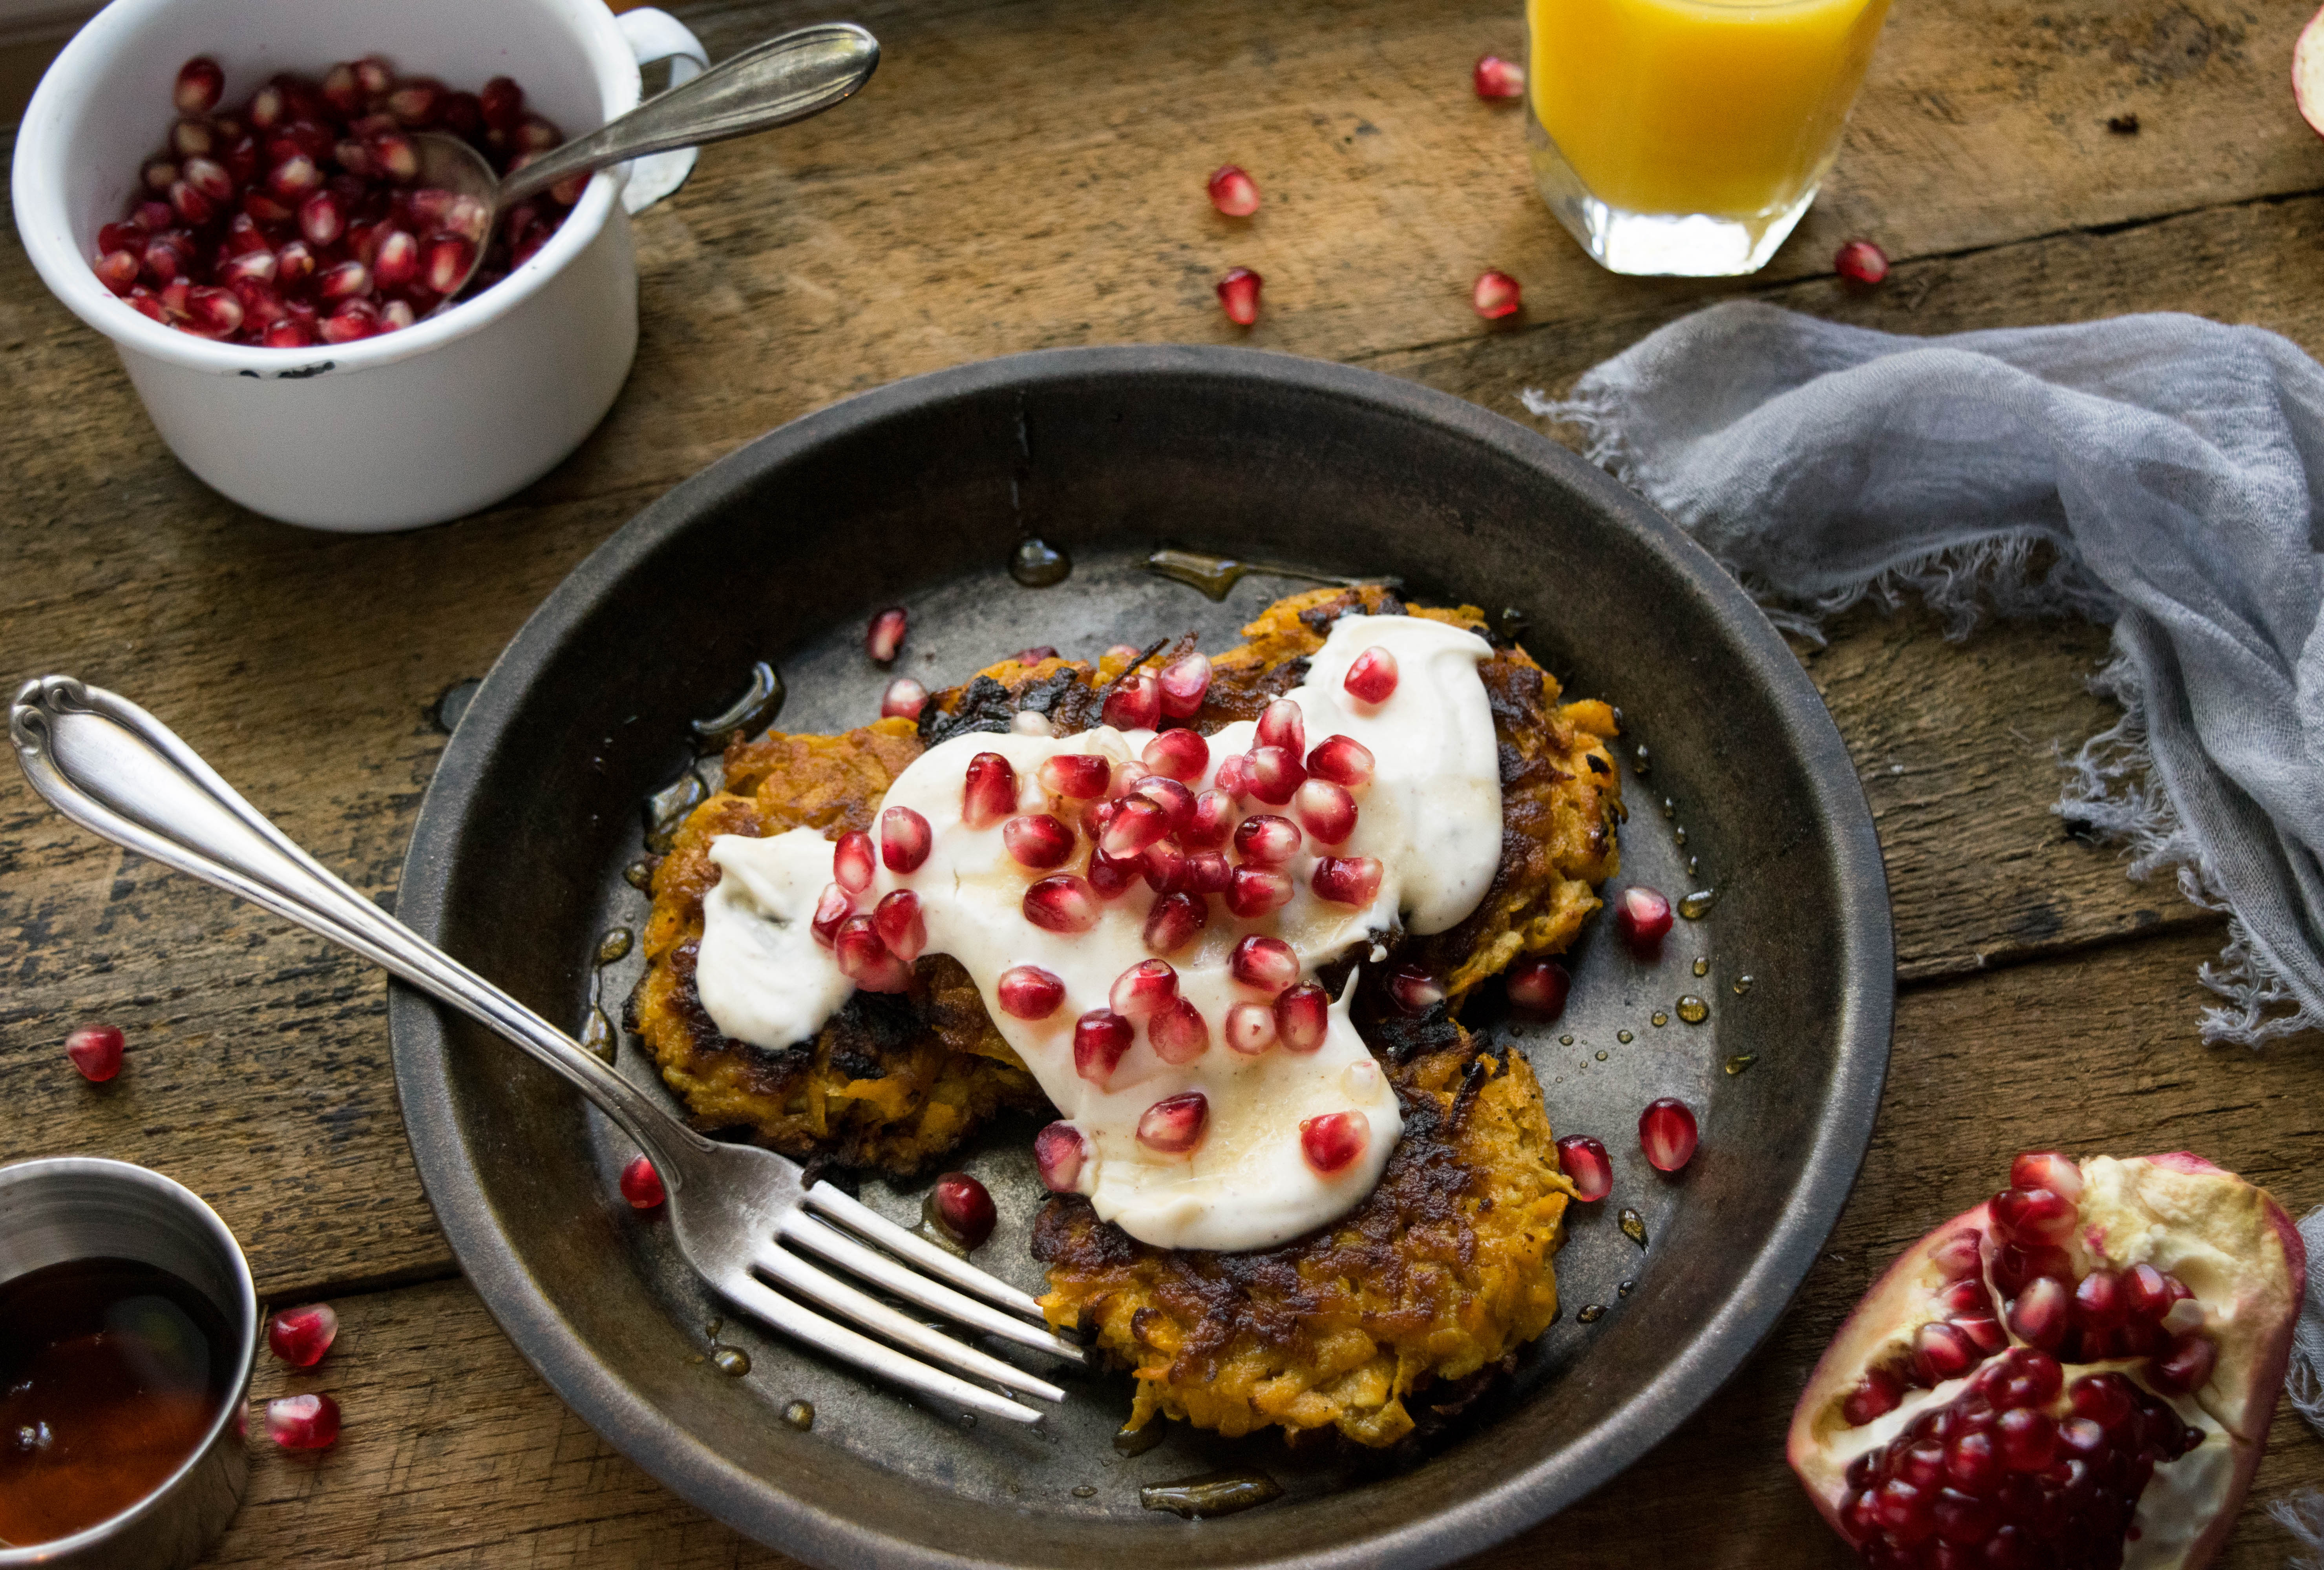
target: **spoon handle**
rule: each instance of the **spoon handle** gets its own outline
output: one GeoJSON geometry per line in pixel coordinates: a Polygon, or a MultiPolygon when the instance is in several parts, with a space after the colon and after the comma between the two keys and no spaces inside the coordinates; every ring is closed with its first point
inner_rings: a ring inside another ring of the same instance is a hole
{"type": "Polygon", "coordinates": [[[827,23],[799,29],[734,55],[596,130],[558,147],[503,180],[498,199],[503,207],[537,194],[570,177],[659,151],[733,138],[810,117],[842,102],[862,87],[878,65],[881,46],[868,31],[853,23],[827,23]]]}

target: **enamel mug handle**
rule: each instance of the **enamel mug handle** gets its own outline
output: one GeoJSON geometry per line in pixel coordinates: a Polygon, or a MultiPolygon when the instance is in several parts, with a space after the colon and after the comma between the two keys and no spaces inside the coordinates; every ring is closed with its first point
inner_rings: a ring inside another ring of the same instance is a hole
{"type": "MultiPolygon", "coordinates": [[[[640,68],[662,60],[670,62],[669,87],[674,87],[699,74],[708,64],[706,48],[685,23],[659,8],[642,7],[622,14],[614,20],[632,47],[640,68]]],[[[690,176],[698,156],[698,149],[687,147],[645,156],[631,161],[622,200],[626,212],[636,215],[677,191],[690,176]]]]}

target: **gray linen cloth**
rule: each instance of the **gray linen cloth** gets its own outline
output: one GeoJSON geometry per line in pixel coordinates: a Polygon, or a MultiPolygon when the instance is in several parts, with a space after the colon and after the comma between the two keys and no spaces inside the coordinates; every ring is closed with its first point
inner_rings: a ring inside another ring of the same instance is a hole
{"type": "MultiPolygon", "coordinates": [[[[1819,618],[1864,599],[1917,591],[1965,634],[1981,613],[2077,612],[2112,624],[2114,653],[2095,684],[2122,702],[2123,721],[2080,749],[2057,811],[2127,840],[2134,877],[2172,867],[2189,898],[2229,913],[2228,942],[2200,977],[2227,1005],[2205,1011],[2203,1039],[2253,1044],[2324,1024],[2324,565],[2314,534],[2324,482],[2324,370],[2281,336],[2175,314],[1917,339],[1836,325],[1751,302],[1727,302],[1683,318],[1583,375],[1564,401],[1523,393],[1532,413],[1582,427],[1591,455],[1657,505],[1757,595],[1779,623],[1812,635],[1819,618]]],[[[2311,1270],[2290,1387],[2295,1406],[2324,1428],[2324,1208],[2302,1221],[2311,1270]]],[[[2324,1550],[2324,1500],[2311,1494],[2277,1508],[2311,1546],[2324,1550]]]]}

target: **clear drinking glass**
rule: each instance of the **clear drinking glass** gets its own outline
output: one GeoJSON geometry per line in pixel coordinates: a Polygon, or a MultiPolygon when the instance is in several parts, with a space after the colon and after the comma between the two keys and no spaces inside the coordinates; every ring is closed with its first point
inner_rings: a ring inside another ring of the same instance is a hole
{"type": "Polygon", "coordinates": [[[1887,9],[1888,0],[1527,0],[1527,137],[1536,183],[1553,210],[1599,263],[1619,273],[1703,276],[1750,273],[1765,263],[1808,207],[1831,165],[1887,9]]]}

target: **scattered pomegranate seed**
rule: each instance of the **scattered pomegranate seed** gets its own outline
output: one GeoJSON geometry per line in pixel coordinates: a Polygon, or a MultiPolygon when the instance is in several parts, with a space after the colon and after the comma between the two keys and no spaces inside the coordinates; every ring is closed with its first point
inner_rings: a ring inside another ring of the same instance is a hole
{"type": "Polygon", "coordinates": [[[290,1367],[301,1369],[312,1367],[321,1360],[334,1342],[337,1327],[337,1313],[329,1305],[318,1303],[281,1310],[269,1318],[266,1335],[268,1346],[274,1355],[290,1367]]]}
{"type": "Polygon", "coordinates": [[[1102,1086],[1134,1042],[1134,1029],[1130,1021],[1107,1008],[1088,1011],[1076,1021],[1074,1037],[1074,1057],[1076,1072],[1084,1079],[1102,1086]]]}
{"type": "Polygon", "coordinates": [[[1035,1021],[1050,1017],[1063,1003],[1066,992],[1063,980],[1053,973],[1032,964],[1020,964],[1003,971],[996,984],[996,994],[1002,1011],[1018,1019],[1035,1021]]]}
{"type": "Polygon", "coordinates": [[[1295,950],[1281,939],[1254,933],[1240,939],[1230,956],[1230,970],[1238,982],[1271,993],[1278,993],[1297,980],[1301,966],[1295,950]]]}
{"type": "Polygon", "coordinates": [[[985,829],[1003,821],[1013,812],[1018,797],[1018,783],[1013,767],[1003,755],[985,751],[970,759],[964,783],[963,822],[970,829],[985,829]]]}
{"type": "Polygon", "coordinates": [[[341,1431],[341,1414],[337,1401],[327,1394],[308,1393],[273,1399],[266,1404],[265,1419],[269,1436],[279,1447],[295,1450],[319,1450],[328,1448],[337,1443],[341,1431]]]}
{"type": "Polygon", "coordinates": [[[1208,767],[1210,748],[1206,740],[1191,729],[1175,728],[1159,733],[1142,751],[1141,759],[1146,767],[1176,781],[1190,783],[1199,779],[1208,767]]]}
{"type": "Polygon", "coordinates": [[[1506,987],[1512,1005],[1543,1020],[1554,1020],[1562,1014],[1570,990],[1571,978],[1563,966],[1552,959],[1537,958],[1519,961],[1507,972],[1506,987]]]}
{"type": "Polygon", "coordinates": [[[1012,858],[1030,869],[1047,870],[1062,865],[1072,854],[1076,841],[1073,831],[1053,815],[1044,813],[1011,818],[1003,828],[1003,840],[1012,858]]]}
{"type": "Polygon", "coordinates": [[[1293,809],[1302,825],[1317,842],[1329,846],[1342,843],[1353,831],[1359,815],[1356,804],[1349,792],[1342,785],[1311,777],[1300,785],[1293,799],[1293,809]]]}
{"type": "MultiPolygon", "coordinates": [[[[1130,793],[1153,805],[1162,813],[1169,833],[1177,834],[1191,823],[1196,808],[1196,799],[1193,792],[1177,778],[1164,774],[1144,775],[1130,788],[1130,793]]],[[[1191,734],[1175,730],[1165,735],[1191,734]]]]}
{"type": "Polygon", "coordinates": [[[1249,217],[1259,208],[1261,198],[1255,181],[1240,167],[1229,163],[1213,171],[1207,183],[1208,195],[1218,212],[1231,217],[1249,217]]]}
{"type": "Polygon", "coordinates": [[[844,889],[835,883],[826,886],[820,896],[811,921],[811,932],[817,941],[825,948],[834,948],[839,925],[853,914],[853,901],[844,889]]]}
{"type": "Polygon", "coordinates": [[[1885,280],[1889,271],[1889,262],[1882,249],[1868,241],[1854,240],[1841,245],[1834,256],[1834,266],[1840,277],[1849,282],[1867,286],[1877,285],[1885,280]]]}
{"type": "Polygon", "coordinates": [[[1233,831],[1234,851],[1245,865],[1257,868],[1281,867],[1301,849],[1302,835],[1298,826],[1284,816],[1261,813],[1245,818],[1233,831]]]}
{"type": "Polygon", "coordinates": [[[1245,867],[1234,868],[1226,897],[1231,913],[1240,919],[1258,919],[1287,904],[1296,890],[1289,875],[1279,870],[1245,867]]]}
{"type": "Polygon", "coordinates": [[[1093,851],[1088,870],[1088,883],[1093,893],[1099,898],[1108,900],[1120,897],[1145,877],[1146,863],[1142,854],[1125,858],[1113,858],[1099,849],[1093,851]]]}
{"type": "Polygon", "coordinates": [[[641,1154],[626,1164],[619,1178],[619,1188],[624,1198],[634,1209],[645,1210],[663,1205],[667,1198],[664,1184],[650,1158],[641,1154]]]}
{"type": "Polygon", "coordinates": [[[1304,713],[1296,701],[1286,698],[1274,700],[1261,712],[1255,728],[1254,748],[1262,747],[1280,748],[1296,757],[1305,751],[1304,713]]]}
{"type": "Polygon", "coordinates": [[[1088,800],[1101,797],[1109,787],[1111,773],[1111,761],[1102,756],[1087,754],[1060,754],[1045,760],[1038,773],[1041,787],[1051,794],[1072,799],[1088,800]]]}
{"type": "Polygon", "coordinates": [[[1391,651],[1376,646],[1361,652],[1351,664],[1343,680],[1344,690],[1361,702],[1374,704],[1384,702],[1396,692],[1398,677],[1397,661],[1391,651]]]}
{"type": "Polygon", "coordinates": [[[864,642],[867,656],[877,664],[887,665],[893,662],[906,638],[908,628],[908,612],[904,607],[893,606],[878,612],[868,624],[864,642]]]}
{"type": "Polygon", "coordinates": [[[1697,1149],[1698,1133],[1695,1116],[1682,1101],[1665,1097],[1650,1103],[1639,1118],[1640,1144],[1650,1163],[1664,1172],[1676,1172],[1687,1165],[1697,1149]]]}
{"type": "Polygon", "coordinates": [[[1164,959],[1149,959],[1131,966],[1116,979],[1111,990],[1110,1001],[1113,1012],[1132,1020],[1153,1015],[1176,1001],[1179,996],[1176,969],[1164,959]]]}
{"type": "Polygon", "coordinates": [[[859,914],[847,917],[837,928],[834,941],[835,958],[839,970],[862,991],[899,995],[908,990],[911,974],[909,967],[886,946],[872,914],[859,914]]]}
{"type": "Polygon", "coordinates": [[[1209,1028],[1203,1015],[1191,1002],[1179,997],[1156,1012],[1148,1024],[1148,1038],[1157,1055],[1167,1063],[1181,1066],[1197,1060],[1209,1047],[1209,1028]]]}
{"type": "Polygon", "coordinates": [[[1477,315],[1489,320],[1504,318],[1517,312],[1521,307],[1521,287],[1517,280],[1504,272],[1489,270],[1480,274],[1472,287],[1472,306],[1477,315]]]}
{"type": "Polygon", "coordinates": [[[916,959],[927,946],[927,932],[919,897],[908,889],[890,892],[879,902],[872,914],[875,929],[891,953],[907,964],[916,959]]]}
{"type": "Polygon", "coordinates": [[[1349,789],[1359,788],[1370,783],[1376,767],[1372,752],[1346,735],[1334,734],[1317,745],[1305,758],[1305,769],[1310,776],[1349,789]]]}
{"type": "Polygon", "coordinates": [[[180,114],[190,116],[208,115],[217,105],[223,94],[224,73],[218,63],[209,56],[197,56],[186,61],[178,72],[173,91],[173,102],[180,114]]]}
{"type": "MultiPolygon", "coordinates": [[[[1166,895],[1187,892],[1190,869],[1189,857],[1176,845],[1167,839],[1147,848],[1138,858],[1145,881],[1158,895],[1166,895]]],[[[1149,918],[1149,947],[1153,930],[1149,918]]]]}
{"type": "Polygon", "coordinates": [[[1231,1005],[1225,1017],[1223,1033],[1229,1050],[1246,1056],[1259,1056],[1276,1044],[1278,1032],[1271,1005],[1252,1002],[1242,1002],[1231,1005]]]}
{"type": "Polygon", "coordinates": [[[881,852],[882,864],[891,872],[907,875],[917,870],[927,859],[932,845],[931,829],[926,818],[911,807],[896,806],[884,809],[881,820],[881,852]]]}
{"type": "Polygon", "coordinates": [[[1222,760],[1213,777],[1213,787],[1230,802],[1238,802],[1250,793],[1250,772],[1248,756],[1234,753],[1222,760]]]}
{"type": "Polygon", "coordinates": [[[998,1219],[994,1203],[986,1186],[971,1174],[954,1171],[939,1175],[933,1187],[927,1215],[947,1235],[965,1249],[974,1250],[989,1238],[998,1219]]]}
{"type": "Polygon", "coordinates": [[[1490,102],[1521,98],[1525,90],[1525,73],[1520,66],[1492,54],[1485,54],[1479,59],[1473,69],[1472,81],[1477,96],[1490,102]]]}
{"type": "Polygon", "coordinates": [[[1263,280],[1259,273],[1248,268],[1237,267],[1228,271],[1216,284],[1216,291],[1225,315],[1237,325],[1246,326],[1254,325],[1258,317],[1263,280]]]}
{"type": "Polygon", "coordinates": [[[1618,935],[1636,959],[1645,963],[1659,959],[1663,941],[1674,924],[1671,903],[1660,892],[1644,886],[1631,886],[1616,896],[1615,923],[1618,935]]]}
{"type": "Polygon", "coordinates": [[[65,1045],[69,1060],[86,1080],[102,1083],[117,1076],[123,1064],[125,1038],[120,1028],[107,1024],[84,1024],[69,1033],[65,1045]]]}
{"type": "Polygon", "coordinates": [[[1158,680],[1152,672],[1139,672],[1119,682],[1105,698],[1102,711],[1102,723],[1122,730],[1152,730],[1157,725],[1162,712],[1158,680]]]}
{"type": "Polygon", "coordinates": [[[1028,887],[1022,904],[1024,916],[1031,923],[1045,930],[1067,934],[1086,932],[1095,925],[1101,912],[1096,894],[1088,881],[1071,874],[1060,874],[1038,881],[1028,887]]]}
{"type": "Polygon", "coordinates": [[[1183,882],[1185,892],[1204,895],[1225,895],[1231,889],[1233,869],[1223,855],[1216,850],[1196,852],[1186,856],[1183,882]]]}
{"type": "Polygon", "coordinates": [[[1183,950],[1202,930],[1208,919],[1208,904],[1199,895],[1188,891],[1167,892],[1152,905],[1141,934],[1146,946],[1156,954],[1170,954],[1183,950]]]}
{"type": "Polygon", "coordinates": [[[1120,801],[1102,832],[1099,844],[1107,856],[1118,858],[1133,857],[1165,837],[1169,831],[1168,815],[1159,805],[1143,796],[1133,795],[1120,801]]]}
{"type": "Polygon", "coordinates": [[[927,694],[923,684],[907,675],[894,678],[884,691],[881,709],[881,718],[918,719],[927,703],[927,694]]]}
{"type": "Polygon", "coordinates": [[[1199,712],[1212,679],[1212,664],[1208,657],[1197,652],[1181,657],[1164,666],[1157,677],[1164,715],[1186,720],[1199,712]]]}
{"type": "Polygon", "coordinates": [[[1319,900],[1360,908],[1370,906],[1378,896],[1383,872],[1381,862],[1372,858],[1326,857],[1321,858],[1311,875],[1310,885],[1319,900]]]}
{"type": "Polygon", "coordinates": [[[1207,1098],[1201,1091],[1185,1091],[1163,1098],[1147,1108],[1137,1126],[1138,1143],[1159,1153],[1178,1154],[1189,1152],[1201,1142],[1207,1125],[1207,1098]]]}
{"type": "Polygon", "coordinates": [[[1032,646],[1020,650],[1010,656],[1011,662],[1027,666],[1038,666],[1043,662],[1056,657],[1058,651],[1054,646],[1032,646]]]}
{"type": "Polygon", "coordinates": [[[1612,1179],[1610,1158],[1603,1143],[1592,1136],[1569,1135],[1554,1141],[1562,1171],[1572,1181],[1579,1198],[1591,1203],[1603,1198],[1610,1192],[1612,1179]]]}
{"type": "Polygon", "coordinates": [[[1314,1170],[1323,1176],[1332,1176],[1351,1167],[1362,1156],[1369,1143],[1369,1119],[1363,1112],[1352,1109],[1305,1119],[1300,1125],[1301,1153],[1314,1170]]]}
{"type": "Polygon", "coordinates": [[[1321,1047],[1328,1032],[1331,998],[1320,984],[1306,981],[1287,988],[1277,998],[1274,1006],[1277,1034],[1286,1050],[1296,1052],[1312,1052],[1321,1047]]]}
{"type": "Polygon", "coordinates": [[[1405,965],[1397,968],[1388,974],[1387,984],[1391,996],[1401,1012],[1413,1015],[1423,1014],[1443,1003],[1445,996],[1444,987],[1437,978],[1417,966],[1405,965]]]}
{"type": "Polygon", "coordinates": [[[1054,1193],[1073,1192],[1086,1156],[1086,1141],[1079,1129],[1070,1123],[1060,1121],[1046,1125],[1036,1136],[1034,1146],[1038,1172],[1045,1187],[1054,1193]]]}
{"type": "Polygon", "coordinates": [[[875,871],[872,837],[860,831],[852,831],[842,835],[834,847],[834,877],[841,887],[852,894],[861,894],[869,888],[875,871]]]}
{"type": "Polygon", "coordinates": [[[1287,805],[1305,780],[1305,770],[1297,752],[1282,747],[1259,745],[1245,757],[1250,794],[1269,805],[1287,805]]]}

